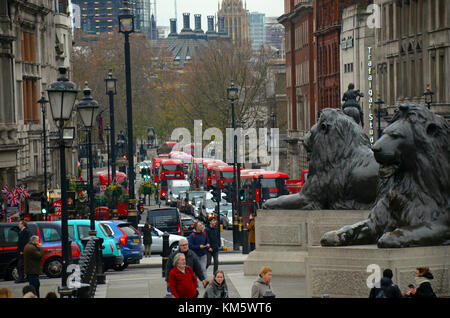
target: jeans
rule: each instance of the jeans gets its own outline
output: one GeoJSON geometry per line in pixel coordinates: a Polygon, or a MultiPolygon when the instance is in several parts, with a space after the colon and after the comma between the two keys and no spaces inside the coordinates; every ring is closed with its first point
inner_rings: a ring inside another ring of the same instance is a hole
{"type": "Polygon", "coordinates": [[[208,268],[211,264],[211,258],[215,259],[214,260],[214,264],[213,273],[216,273],[217,269],[218,271],[219,259],[219,251],[215,251],[211,252],[208,251],[207,256],[207,263],[206,268],[208,268]]]}
{"type": "Polygon", "coordinates": [[[40,298],[39,289],[40,286],[39,275],[31,274],[26,276],[30,285],[35,287],[36,291],[36,295],[39,299],[40,298]]]}
{"type": "Polygon", "coordinates": [[[199,255],[199,260],[204,277],[205,280],[207,280],[207,273],[206,269],[207,261],[207,256],[206,254],[200,257],[199,255]]]}

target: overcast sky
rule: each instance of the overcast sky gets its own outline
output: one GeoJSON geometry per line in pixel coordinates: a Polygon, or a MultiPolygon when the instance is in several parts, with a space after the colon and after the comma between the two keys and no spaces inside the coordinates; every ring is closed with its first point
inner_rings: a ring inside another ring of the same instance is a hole
{"type": "MultiPolygon", "coordinates": [[[[182,27],[182,14],[186,12],[191,13],[191,28],[194,29],[194,14],[202,14],[202,29],[207,30],[207,16],[216,14],[218,10],[218,6],[219,0],[177,0],[178,25],[177,30],[180,31],[182,27]]],[[[263,13],[270,17],[278,17],[282,15],[284,10],[284,0],[247,0],[247,9],[251,12],[255,11],[263,13]]],[[[156,0],[156,5],[158,25],[163,26],[170,26],[170,18],[173,18],[175,14],[174,6],[175,0],[156,0]]]]}

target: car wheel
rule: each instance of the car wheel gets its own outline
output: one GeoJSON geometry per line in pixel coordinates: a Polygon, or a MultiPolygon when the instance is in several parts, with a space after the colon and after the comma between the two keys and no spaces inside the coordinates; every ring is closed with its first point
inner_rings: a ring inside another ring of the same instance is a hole
{"type": "Polygon", "coordinates": [[[9,266],[6,273],[5,280],[18,280],[19,277],[18,272],[16,265],[18,264],[14,263],[9,266]]]}
{"type": "Polygon", "coordinates": [[[177,242],[173,243],[170,247],[170,249],[171,253],[175,252],[177,250],[178,246],[178,243],[180,242],[177,242]]]}
{"type": "Polygon", "coordinates": [[[57,278],[61,277],[62,271],[62,262],[61,258],[55,257],[48,260],[47,261],[44,266],[44,271],[46,275],[50,278],[57,278]]]}
{"type": "Polygon", "coordinates": [[[128,263],[124,262],[124,263],[120,265],[116,265],[116,263],[113,267],[113,269],[116,271],[122,271],[128,267],[128,263]]]}

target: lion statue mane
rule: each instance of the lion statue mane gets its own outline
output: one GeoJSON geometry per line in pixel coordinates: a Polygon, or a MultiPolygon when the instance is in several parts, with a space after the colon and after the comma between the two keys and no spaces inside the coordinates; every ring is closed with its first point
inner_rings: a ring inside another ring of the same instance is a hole
{"type": "Polygon", "coordinates": [[[433,113],[424,106],[416,104],[401,104],[388,127],[384,130],[383,135],[373,146],[374,155],[380,165],[379,176],[379,186],[375,205],[367,219],[352,225],[345,226],[338,230],[325,233],[321,240],[322,246],[334,246],[368,244],[376,244],[381,248],[390,248],[420,246],[450,245],[450,128],[448,122],[442,117],[433,113]]]}
{"type": "Polygon", "coordinates": [[[338,210],[363,210],[372,208],[375,200],[379,166],[375,160],[370,145],[369,139],[360,126],[340,109],[327,108],[322,110],[319,120],[304,138],[303,143],[309,159],[309,168],[308,179],[299,193],[284,196],[268,200],[263,205],[263,209],[282,209],[321,210],[329,209],[338,210]]]}

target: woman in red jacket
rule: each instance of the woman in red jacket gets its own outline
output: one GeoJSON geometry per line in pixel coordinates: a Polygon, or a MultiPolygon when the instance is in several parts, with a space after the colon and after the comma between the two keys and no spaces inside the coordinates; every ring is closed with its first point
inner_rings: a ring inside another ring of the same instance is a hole
{"type": "Polygon", "coordinates": [[[191,267],[186,266],[186,261],[185,256],[182,252],[174,256],[173,268],[169,274],[169,285],[170,293],[176,298],[194,298],[198,295],[197,288],[197,279],[191,267]]]}

